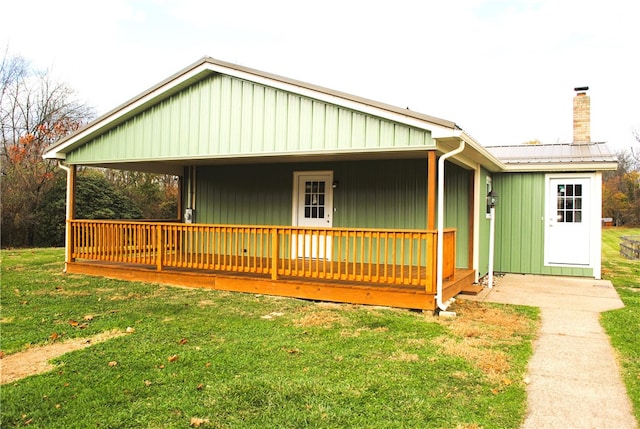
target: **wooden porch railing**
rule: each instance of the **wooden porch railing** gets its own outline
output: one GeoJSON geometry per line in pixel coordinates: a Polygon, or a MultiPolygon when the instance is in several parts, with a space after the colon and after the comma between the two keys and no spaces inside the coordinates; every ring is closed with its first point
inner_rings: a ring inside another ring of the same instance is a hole
{"type": "MultiPolygon", "coordinates": [[[[435,291],[437,231],[415,230],[393,230],[350,228],[311,228],[276,226],[219,225],[150,222],[71,220],[71,262],[76,259],[88,259],[155,266],[159,271],[167,267],[249,273],[269,276],[274,280],[285,277],[416,286],[424,287],[429,293],[435,291]]],[[[455,271],[455,229],[447,229],[444,234],[444,255],[443,278],[453,278],[455,271]]]]}

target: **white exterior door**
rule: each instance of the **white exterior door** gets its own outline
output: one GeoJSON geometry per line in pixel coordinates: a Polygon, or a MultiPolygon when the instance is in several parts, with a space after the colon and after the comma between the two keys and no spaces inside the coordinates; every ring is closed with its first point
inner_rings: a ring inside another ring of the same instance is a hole
{"type": "MultiPolygon", "coordinates": [[[[301,227],[311,227],[328,228],[332,227],[333,211],[333,171],[314,171],[310,172],[294,172],[293,206],[293,225],[301,227]]],[[[331,259],[331,237],[315,233],[313,234],[302,234],[293,236],[292,249],[292,257],[316,258],[331,259]]]]}
{"type": "Polygon", "coordinates": [[[546,262],[551,265],[581,265],[585,266],[590,264],[591,246],[591,179],[587,177],[574,177],[568,176],[561,178],[549,178],[547,189],[546,230],[546,262]]]}

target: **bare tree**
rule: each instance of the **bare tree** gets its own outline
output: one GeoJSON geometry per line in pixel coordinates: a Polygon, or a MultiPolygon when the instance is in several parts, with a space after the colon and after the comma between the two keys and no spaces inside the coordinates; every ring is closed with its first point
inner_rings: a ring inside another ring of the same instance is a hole
{"type": "Polygon", "coordinates": [[[48,71],[35,70],[22,56],[8,56],[6,51],[0,67],[0,151],[2,182],[1,181],[2,241],[3,245],[28,246],[32,244],[34,228],[38,221],[37,216],[43,195],[50,189],[56,170],[56,164],[41,157],[48,146],[77,129],[93,116],[93,110],[77,100],[75,92],[64,83],[55,80],[48,71]]]}

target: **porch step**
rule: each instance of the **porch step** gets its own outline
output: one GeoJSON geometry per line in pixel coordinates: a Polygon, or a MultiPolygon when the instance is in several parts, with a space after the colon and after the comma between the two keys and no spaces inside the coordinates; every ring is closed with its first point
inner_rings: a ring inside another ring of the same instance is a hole
{"type": "Polygon", "coordinates": [[[460,292],[460,294],[469,295],[477,296],[484,288],[482,285],[475,284],[471,284],[464,287],[460,292]]]}

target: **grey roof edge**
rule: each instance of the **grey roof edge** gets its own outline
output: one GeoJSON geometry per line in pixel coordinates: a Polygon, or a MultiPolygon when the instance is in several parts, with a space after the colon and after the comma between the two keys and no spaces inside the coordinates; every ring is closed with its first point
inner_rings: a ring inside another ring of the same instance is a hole
{"type": "Polygon", "coordinates": [[[96,118],[69,135],[63,138],[46,149],[45,154],[52,153],[58,148],[96,125],[148,96],[163,87],[198,68],[207,64],[234,70],[245,73],[295,86],[362,104],[414,119],[431,123],[454,130],[462,129],[454,122],[384,103],[317,85],[289,78],[213,58],[209,56],[204,56],[198,60],[114,108],[96,118]]]}

